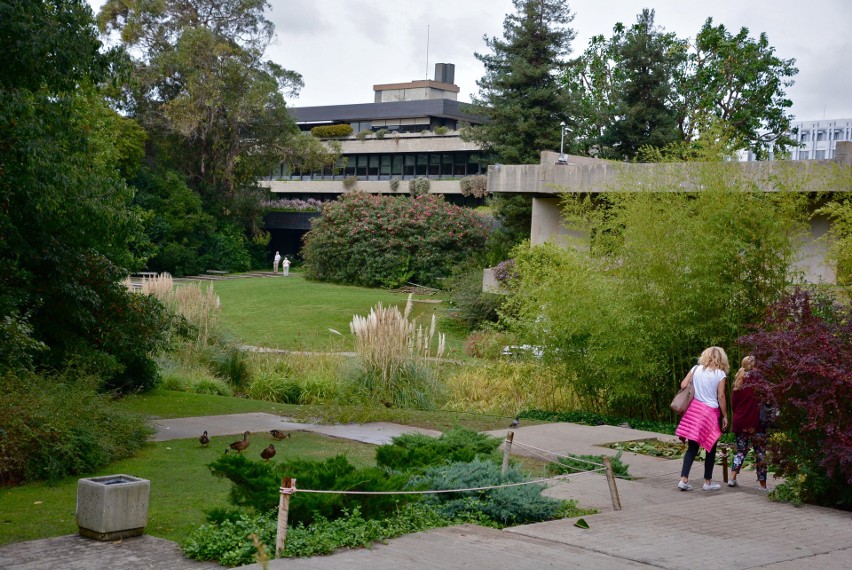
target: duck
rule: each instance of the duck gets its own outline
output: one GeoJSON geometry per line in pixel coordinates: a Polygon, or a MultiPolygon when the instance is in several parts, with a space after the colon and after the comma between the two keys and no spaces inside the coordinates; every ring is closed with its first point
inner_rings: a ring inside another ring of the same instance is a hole
{"type": "Polygon", "coordinates": [[[276,451],[273,444],[268,444],[270,445],[261,452],[261,456],[267,463],[270,459],[276,455],[276,451]]]}
{"type": "Polygon", "coordinates": [[[209,445],[210,441],[207,430],[205,430],[201,436],[199,438],[200,446],[205,447],[209,445]]]}
{"type": "Polygon", "coordinates": [[[232,442],[229,447],[234,450],[240,453],[248,447],[250,443],[249,439],[250,431],[245,431],[243,435],[243,440],[239,441],[232,442]]]}
{"type": "Polygon", "coordinates": [[[519,416],[513,419],[509,427],[512,428],[518,427],[520,424],[520,420],[519,416]]]}
{"type": "Polygon", "coordinates": [[[290,437],[290,434],[281,430],[273,429],[269,432],[273,438],[277,440],[282,440],[287,438],[290,437]]]}

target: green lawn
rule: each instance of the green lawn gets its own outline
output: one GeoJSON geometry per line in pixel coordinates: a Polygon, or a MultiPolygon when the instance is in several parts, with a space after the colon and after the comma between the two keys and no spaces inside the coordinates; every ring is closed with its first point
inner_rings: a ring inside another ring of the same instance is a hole
{"type": "MultiPolygon", "coordinates": [[[[149,519],[146,533],[157,537],[179,541],[205,520],[205,510],[227,506],[228,481],[213,477],[206,466],[221,453],[236,436],[213,437],[209,448],[202,448],[196,439],[175,440],[148,444],[136,457],[118,462],[103,470],[85,476],[93,476],[124,473],[151,480],[149,519]]],[[[15,542],[76,533],[75,511],[77,478],[69,478],[51,486],[43,483],[0,488],[0,545],[15,542]]],[[[271,461],[289,456],[321,459],[345,453],[353,464],[362,466],[374,463],[374,446],[305,432],[292,432],[290,439],[275,444],[280,453],[271,461]]],[[[248,454],[253,457],[272,440],[269,435],[261,433],[254,436],[248,454]]]]}
{"type": "MultiPolygon", "coordinates": [[[[244,344],[282,349],[320,351],[351,351],[352,345],[349,324],[354,314],[367,315],[371,307],[380,302],[386,306],[395,304],[404,309],[408,294],[390,291],[307,281],[297,273],[287,277],[234,279],[215,281],[214,287],[221,300],[221,324],[244,344]],[[328,330],[335,329],[345,336],[338,336],[328,330]]],[[[412,315],[428,328],[432,313],[437,313],[439,320],[438,331],[447,333],[448,358],[463,358],[464,335],[446,321],[447,303],[440,294],[430,296],[415,296],[415,301],[443,301],[439,303],[431,302],[415,302],[412,315]]]]}

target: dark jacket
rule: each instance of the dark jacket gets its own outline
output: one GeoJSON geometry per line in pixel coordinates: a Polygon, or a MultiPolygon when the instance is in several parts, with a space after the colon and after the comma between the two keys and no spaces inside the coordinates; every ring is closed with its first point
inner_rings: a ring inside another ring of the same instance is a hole
{"type": "Polygon", "coordinates": [[[759,413],[760,403],[757,399],[753,388],[749,387],[743,387],[738,390],[732,390],[732,431],[735,433],[753,433],[762,431],[759,419],[759,413]]]}

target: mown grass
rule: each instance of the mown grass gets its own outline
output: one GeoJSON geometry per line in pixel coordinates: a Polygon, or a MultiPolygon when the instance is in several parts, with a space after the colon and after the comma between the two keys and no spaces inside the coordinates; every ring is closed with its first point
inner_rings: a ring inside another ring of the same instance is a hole
{"type": "MultiPolygon", "coordinates": [[[[136,457],[118,462],[103,470],[86,475],[92,476],[125,473],[151,481],[149,519],[145,533],[161,538],[178,541],[205,521],[205,512],[213,508],[226,506],[230,483],[212,476],[206,466],[222,453],[235,436],[213,437],[209,448],[202,448],[196,439],[175,440],[148,444],[136,457]]],[[[38,483],[0,489],[0,544],[71,534],[77,531],[75,517],[77,478],[70,478],[53,485],[38,483]]],[[[279,454],[271,461],[292,456],[319,459],[345,454],[354,465],[363,466],[374,464],[374,446],[305,432],[292,432],[290,439],[275,444],[279,454]]],[[[250,447],[245,453],[254,458],[271,440],[270,436],[261,433],[254,436],[250,447]]]]}
{"type": "MultiPolygon", "coordinates": [[[[216,281],[213,286],[221,301],[220,324],[242,342],[249,345],[290,350],[333,351],[352,351],[353,347],[349,326],[354,314],[367,315],[374,304],[396,305],[403,309],[408,295],[400,292],[306,281],[302,276],[291,273],[289,277],[232,279],[216,281]],[[332,334],[329,329],[339,331],[343,336],[332,334]]],[[[446,316],[447,303],[440,294],[426,296],[415,296],[413,315],[427,328],[433,312],[439,317],[438,331],[447,333],[448,358],[463,358],[464,333],[450,324],[446,316]]]]}
{"type": "MultiPolygon", "coordinates": [[[[325,423],[361,423],[381,421],[443,431],[456,427],[465,427],[479,431],[497,430],[508,426],[512,418],[500,416],[449,411],[431,411],[377,407],[351,406],[304,406],[280,404],[258,400],[163,390],[154,390],[147,393],[125,397],[116,404],[127,410],[157,418],[169,418],[259,412],[278,414],[302,422],[325,423]]],[[[525,426],[546,422],[533,420],[525,420],[525,426]]]]}

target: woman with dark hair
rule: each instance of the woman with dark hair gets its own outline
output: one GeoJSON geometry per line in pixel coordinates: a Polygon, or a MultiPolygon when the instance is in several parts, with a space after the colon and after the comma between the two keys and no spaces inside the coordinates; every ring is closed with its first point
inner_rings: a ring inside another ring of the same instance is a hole
{"type": "Polygon", "coordinates": [[[687,441],[687,451],[683,459],[681,478],[677,486],[683,491],[690,491],[693,487],[688,483],[689,473],[700,446],[706,450],[703,491],[714,491],[720,489],[721,485],[712,482],[712,474],[714,466],[717,444],[722,432],[728,426],[725,381],[729,368],[728,357],[722,348],[713,346],[704,350],[700,356],[698,365],[693,367],[681,383],[681,388],[685,388],[692,381],[694,389],[694,397],[682,418],[675,432],[682,441],[687,441]],[[722,421],[721,430],[719,424],[720,414],[722,421]]]}

